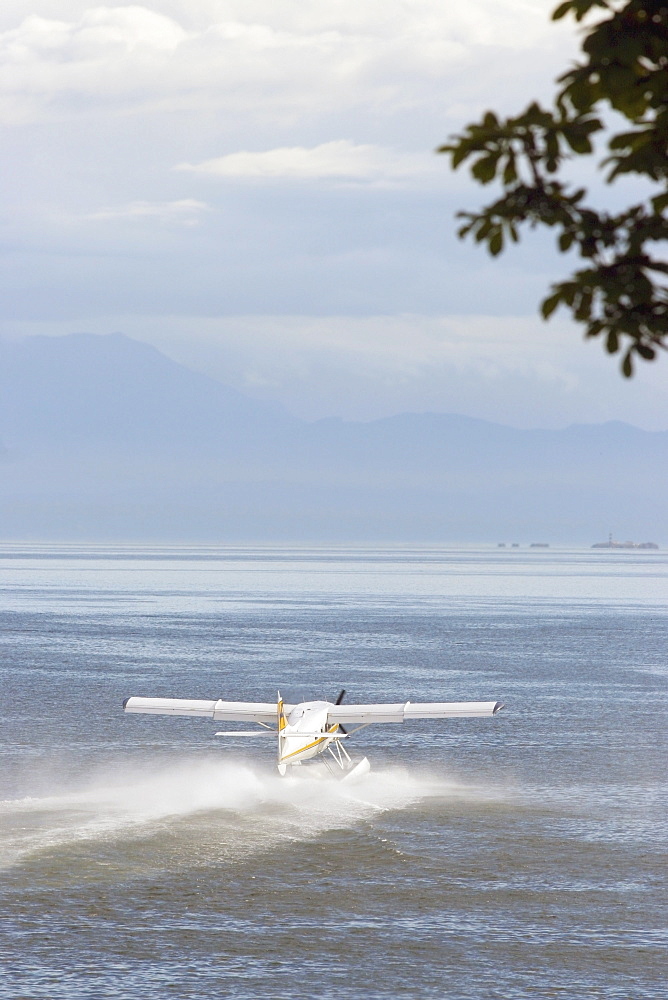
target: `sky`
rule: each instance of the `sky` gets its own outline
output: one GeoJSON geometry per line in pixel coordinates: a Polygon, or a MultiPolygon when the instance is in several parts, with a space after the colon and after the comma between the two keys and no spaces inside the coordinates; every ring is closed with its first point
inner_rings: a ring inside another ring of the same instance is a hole
{"type": "Polygon", "coordinates": [[[5,0],[0,7],[0,154],[3,170],[0,335],[123,332],[157,346],[171,357],[262,399],[278,400],[303,418],[338,417],[364,420],[406,411],[456,412],[529,428],[620,419],[648,429],[668,429],[665,395],[668,362],[641,366],[631,383],[620,378],[617,363],[559,314],[544,325],[536,308],[551,282],[568,273],[570,261],[555,252],[551,235],[537,233],[498,260],[455,237],[455,211],[480,206],[488,195],[433,150],[487,108],[518,113],[532,97],[549,100],[555,78],[577,54],[578,29],[570,22],[550,23],[551,0],[228,0],[174,0],[95,6],[76,0],[5,0]]]}

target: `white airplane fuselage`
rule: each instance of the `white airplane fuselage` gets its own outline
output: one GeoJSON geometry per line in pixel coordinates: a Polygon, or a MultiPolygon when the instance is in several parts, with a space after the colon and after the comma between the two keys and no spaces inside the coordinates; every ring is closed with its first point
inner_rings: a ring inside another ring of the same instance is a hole
{"type": "Polygon", "coordinates": [[[304,702],[297,705],[286,716],[283,712],[283,703],[278,701],[278,769],[284,774],[287,767],[312,758],[325,751],[333,740],[341,737],[338,724],[327,725],[328,710],[333,707],[333,703],[322,701],[304,702]]]}

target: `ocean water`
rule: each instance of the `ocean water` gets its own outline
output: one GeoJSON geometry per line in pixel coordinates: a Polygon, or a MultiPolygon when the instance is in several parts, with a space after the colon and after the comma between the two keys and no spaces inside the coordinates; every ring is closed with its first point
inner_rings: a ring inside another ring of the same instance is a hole
{"type": "Polygon", "coordinates": [[[46,546],[0,546],[1,690],[0,731],[0,997],[18,1000],[273,998],[447,998],[451,1000],[641,1000],[666,998],[666,680],[668,652],[668,556],[661,552],[505,549],[338,549],[46,546]],[[371,773],[355,784],[275,774],[273,740],[216,740],[213,721],[123,715],[120,702],[129,695],[255,700],[333,698],[343,686],[349,701],[503,700],[507,708],[495,718],[369,727],[354,738],[354,749],[372,760],[371,773]]]}

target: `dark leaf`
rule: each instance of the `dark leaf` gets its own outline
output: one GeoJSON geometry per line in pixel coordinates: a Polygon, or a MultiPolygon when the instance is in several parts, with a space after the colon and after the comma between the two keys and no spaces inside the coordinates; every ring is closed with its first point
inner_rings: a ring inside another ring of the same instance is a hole
{"type": "Polygon", "coordinates": [[[561,291],[556,291],[542,302],[541,307],[541,312],[544,319],[548,319],[557,308],[561,301],[561,291]]]}
{"type": "Polygon", "coordinates": [[[507,187],[514,183],[518,177],[517,173],[515,156],[511,153],[507,157],[502,176],[503,184],[507,187]]]}
{"type": "Polygon", "coordinates": [[[551,16],[553,20],[558,20],[562,18],[571,11],[572,7],[571,2],[564,2],[557,7],[553,12],[551,16]]]}
{"type": "Polygon", "coordinates": [[[479,159],[474,165],[471,172],[475,178],[483,184],[487,184],[494,179],[496,172],[496,168],[501,154],[497,152],[488,155],[479,159]]]}
{"type": "MultiPolygon", "coordinates": [[[[463,144],[460,144],[457,148],[450,147],[452,154],[452,162],[453,168],[457,168],[470,154],[470,150],[463,144]]],[[[444,147],[443,150],[446,151],[447,147],[444,147]]]]}
{"type": "Polygon", "coordinates": [[[652,200],[652,204],[655,212],[658,214],[662,213],[664,209],[668,208],[668,192],[655,196],[652,200]]]}
{"type": "Polygon", "coordinates": [[[490,238],[488,244],[488,249],[492,256],[496,256],[503,250],[503,233],[500,227],[499,227],[490,238]]]}

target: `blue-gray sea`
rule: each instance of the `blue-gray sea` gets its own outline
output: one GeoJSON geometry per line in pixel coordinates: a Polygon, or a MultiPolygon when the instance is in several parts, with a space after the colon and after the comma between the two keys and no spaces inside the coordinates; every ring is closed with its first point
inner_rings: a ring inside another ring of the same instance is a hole
{"type": "Polygon", "coordinates": [[[668,556],[662,552],[509,548],[267,548],[3,545],[0,550],[2,644],[0,742],[0,997],[15,1000],[278,998],[329,1000],[444,997],[450,1000],[665,999],[666,685],[668,642],[668,556]],[[356,784],[275,774],[273,740],[216,739],[217,722],[122,714],[121,703],[129,695],[272,701],[335,697],[344,686],[349,701],[503,700],[507,708],[495,718],[369,727],[354,738],[355,751],[369,755],[373,771],[356,784]]]}

